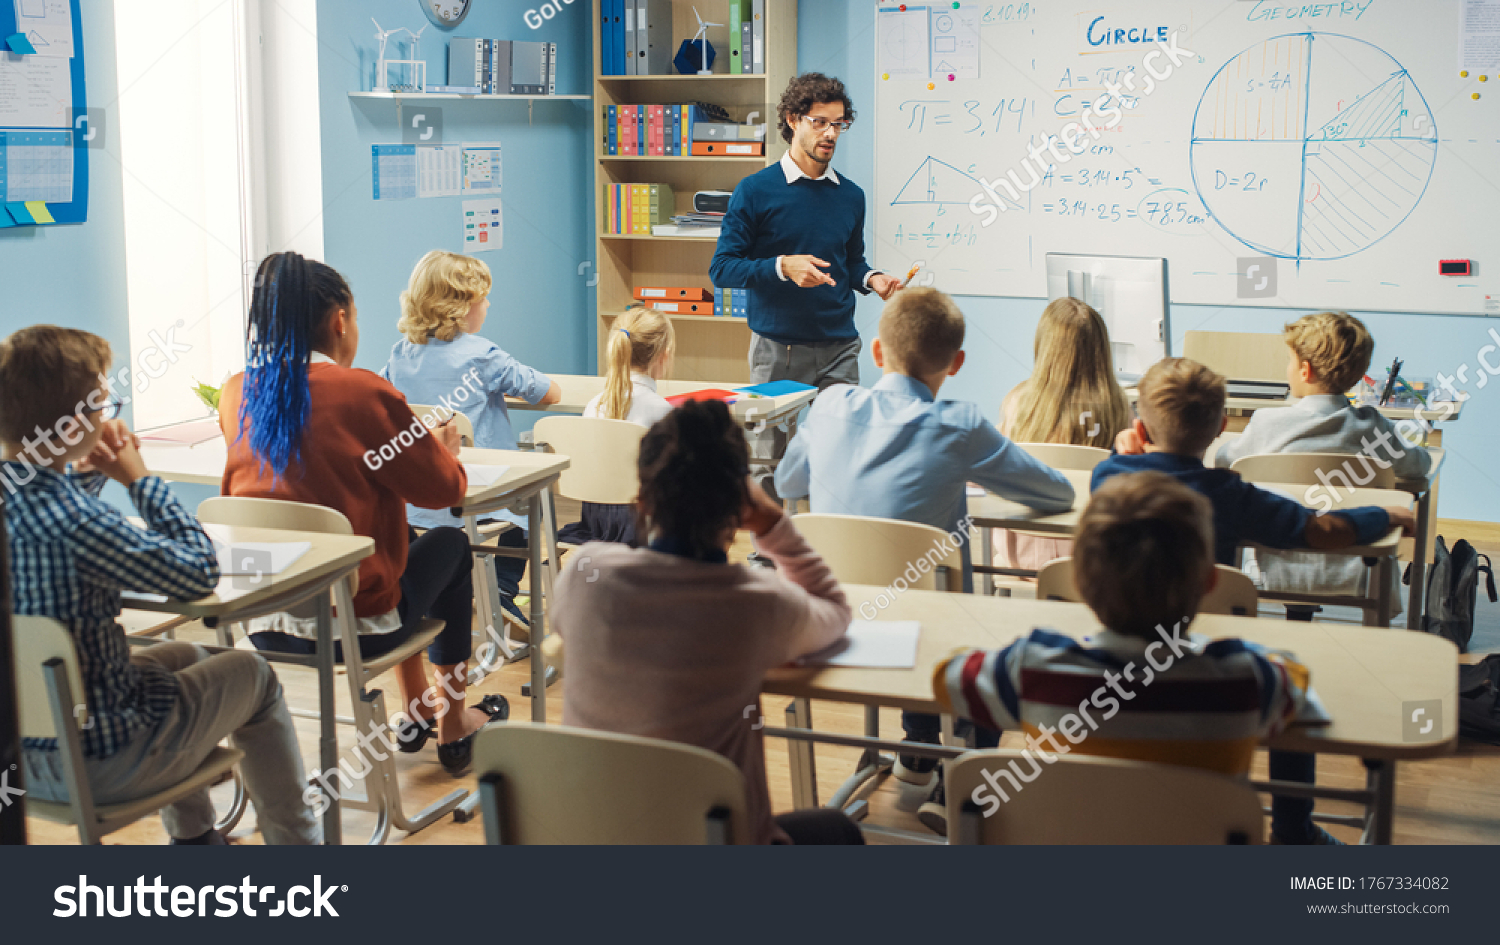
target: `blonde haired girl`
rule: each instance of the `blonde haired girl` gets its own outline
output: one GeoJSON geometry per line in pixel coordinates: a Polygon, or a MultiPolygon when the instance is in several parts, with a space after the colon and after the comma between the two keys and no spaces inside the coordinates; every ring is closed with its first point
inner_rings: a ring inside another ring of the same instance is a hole
{"type": "MultiPolygon", "coordinates": [[[[1035,335],[1033,373],[1007,395],[1002,405],[1001,432],[1018,444],[1030,442],[1081,445],[1110,449],[1116,433],[1129,427],[1133,415],[1114,373],[1111,345],[1104,320],[1090,305],[1071,297],[1053,300],[1043,312],[1035,335]]],[[[1051,560],[1071,554],[1071,540],[1048,539],[997,529],[994,536],[999,566],[1034,570],[1051,560]]]]}
{"type": "Polygon", "coordinates": [[[604,392],[590,401],[583,416],[630,421],[649,427],[668,413],[672,407],[656,392],[656,382],[667,372],[675,346],[675,333],[671,321],[658,310],[636,307],[628,310],[618,317],[611,329],[606,347],[606,380],[604,392]]]}
{"type": "MultiPolygon", "coordinates": [[[[657,392],[656,383],[668,371],[675,344],[675,333],[671,321],[657,310],[633,306],[618,317],[610,330],[606,345],[606,379],[604,391],[587,403],[583,416],[587,418],[621,420],[651,427],[672,411],[671,405],[657,392]]],[[[595,541],[636,544],[634,505],[613,505],[583,503],[581,520],[560,530],[559,540],[574,544],[595,541]]]]}

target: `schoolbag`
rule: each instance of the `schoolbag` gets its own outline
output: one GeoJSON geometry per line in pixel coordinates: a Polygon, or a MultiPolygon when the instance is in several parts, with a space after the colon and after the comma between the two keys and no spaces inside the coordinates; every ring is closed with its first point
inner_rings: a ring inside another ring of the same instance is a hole
{"type": "Polygon", "coordinates": [[[1479,573],[1484,572],[1487,577],[1487,592],[1491,602],[1497,602],[1496,584],[1489,557],[1477,553],[1470,543],[1462,539],[1457,541],[1450,552],[1442,535],[1435,539],[1434,559],[1429,573],[1425,602],[1425,613],[1420,630],[1438,635],[1456,644],[1461,652],[1466,652],[1473,632],[1479,573]]]}
{"type": "Polygon", "coordinates": [[[1500,745],[1500,701],[1496,700],[1500,692],[1500,654],[1491,654],[1475,665],[1459,665],[1459,686],[1460,737],[1500,745]]]}

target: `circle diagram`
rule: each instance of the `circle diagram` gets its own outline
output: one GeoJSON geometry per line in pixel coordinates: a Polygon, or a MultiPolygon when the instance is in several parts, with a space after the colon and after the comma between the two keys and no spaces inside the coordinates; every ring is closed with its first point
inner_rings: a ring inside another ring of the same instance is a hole
{"type": "Polygon", "coordinates": [[[1392,56],[1370,43],[1338,34],[1311,32],[1278,36],[1248,48],[1224,65],[1207,84],[1194,116],[1190,160],[1195,188],[1212,218],[1238,240],[1265,255],[1298,260],[1336,260],[1364,251],[1394,231],[1420,203],[1436,165],[1438,139],[1433,114],[1413,79],[1392,56]]]}

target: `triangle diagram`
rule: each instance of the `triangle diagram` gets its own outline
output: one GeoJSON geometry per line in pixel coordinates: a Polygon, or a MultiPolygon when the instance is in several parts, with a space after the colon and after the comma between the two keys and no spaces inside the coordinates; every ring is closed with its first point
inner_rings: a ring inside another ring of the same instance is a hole
{"type": "Polygon", "coordinates": [[[941,204],[946,203],[969,204],[975,195],[982,192],[982,187],[977,179],[942,161],[928,157],[903,187],[891,204],[941,204]]]}
{"type": "Polygon", "coordinates": [[[957,71],[956,68],[945,60],[939,63],[935,68],[935,71],[939,73],[953,73],[957,71]]]}
{"type": "Polygon", "coordinates": [[[52,45],[44,39],[38,31],[32,30],[27,34],[27,38],[34,48],[40,48],[52,45]]]}
{"type": "Polygon", "coordinates": [[[1398,72],[1364,95],[1309,135],[1309,141],[1367,140],[1406,137],[1431,137],[1433,125],[1420,96],[1408,93],[1408,78],[1406,72],[1398,72]],[[1425,122],[1417,119],[1426,115],[1425,122]]]}

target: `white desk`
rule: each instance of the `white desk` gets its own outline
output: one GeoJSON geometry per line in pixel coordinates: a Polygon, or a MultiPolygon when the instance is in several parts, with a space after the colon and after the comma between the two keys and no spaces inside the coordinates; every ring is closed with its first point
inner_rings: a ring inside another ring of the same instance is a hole
{"type": "MultiPolygon", "coordinates": [[[[284,571],[258,583],[231,577],[222,578],[214,594],[194,601],[158,601],[132,596],[126,599],[129,607],[136,610],[178,614],[213,626],[226,621],[239,621],[286,610],[311,598],[316,598],[317,652],[305,661],[318,671],[320,726],[320,768],[327,772],[338,767],[337,722],[334,695],[336,676],[329,588],[338,580],[349,580],[356,574],[360,561],[374,553],[374,539],[362,536],[334,535],[236,526],[227,528],[231,542],[309,542],[312,548],[284,571]]],[[[335,795],[324,815],[324,843],[334,845],[342,842],[339,802],[335,795]]],[[[288,656],[286,661],[301,662],[297,658],[288,656]]]]}
{"type": "MultiPolygon", "coordinates": [[[[1018,529],[1063,537],[1072,536],[1090,494],[1091,471],[1061,470],[1075,487],[1075,505],[1070,511],[1056,513],[1043,513],[988,493],[981,497],[968,496],[968,509],[976,527],[1018,529]]],[[[1283,601],[1356,606],[1365,611],[1367,625],[1388,627],[1391,619],[1390,576],[1400,546],[1401,530],[1392,527],[1382,538],[1368,546],[1351,546],[1327,553],[1377,559],[1376,576],[1370,580],[1380,583],[1371,596],[1362,597],[1304,594],[1261,594],[1263,598],[1283,601]]],[[[1335,509],[1374,505],[1386,507],[1412,504],[1412,494],[1400,490],[1340,489],[1334,505],[1335,509]]],[[[1257,483],[1263,488],[1297,496],[1302,494],[1310,487],[1296,484],[1257,483]]],[[[1014,569],[996,568],[987,563],[973,567],[976,573],[1031,574],[1014,569]]]]}
{"type": "MultiPolygon", "coordinates": [[[[510,506],[527,512],[533,529],[529,534],[544,536],[551,566],[556,568],[557,556],[550,510],[550,488],[570,462],[566,456],[541,453],[463,448],[458,458],[465,463],[510,466],[506,474],[487,486],[471,482],[462,506],[454,510],[465,518],[465,528],[476,551],[474,563],[475,595],[480,619],[487,632],[498,625],[498,596],[491,568],[482,556],[496,551],[481,545],[475,523],[482,514],[510,506]]],[[[227,447],[222,436],[191,447],[142,443],[141,454],[149,471],[169,481],[220,487],[227,458],[227,447]]],[[[541,614],[543,596],[536,583],[542,572],[540,543],[531,541],[533,642],[539,643],[544,631],[541,614]]],[[[542,661],[533,661],[532,711],[534,719],[545,719],[545,690],[542,661]]],[[[515,650],[502,645],[507,660],[520,658],[526,652],[515,650]]]]}
{"type": "MultiPolygon", "coordinates": [[[[1213,638],[1235,637],[1290,651],[1310,669],[1312,684],[1334,721],[1328,726],[1294,726],[1265,743],[1267,747],[1302,752],[1350,755],[1361,758],[1368,772],[1365,791],[1315,789],[1317,796],[1362,802],[1369,808],[1370,839],[1389,844],[1394,810],[1395,764],[1401,760],[1441,756],[1453,752],[1458,733],[1456,680],[1457,650],[1451,643],[1427,634],[1377,634],[1336,625],[1202,614],[1192,623],[1192,631],[1213,638]],[[1442,699],[1441,726],[1428,737],[1409,741],[1404,734],[1404,702],[1442,699]]],[[[1001,648],[1040,626],[1076,639],[1099,631],[1098,621],[1085,605],[913,590],[900,595],[880,613],[880,620],[912,620],[922,623],[916,666],[912,669],[784,668],[771,671],[761,691],[802,700],[818,699],[931,713],[942,712],[932,692],[932,673],[937,662],[959,647],[1001,648]]],[[[825,736],[807,731],[811,720],[804,719],[793,729],[767,729],[767,734],[865,747],[868,761],[879,751],[902,751],[903,744],[853,736],[825,736]]],[[[844,589],[857,614],[866,602],[872,604],[888,589],[848,585],[844,589]]],[[[811,767],[805,765],[807,782],[796,793],[816,804],[816,788],[811,767]]],[[[930,753],[957,756],[963,750],[929,748],[930,753]]]]}

